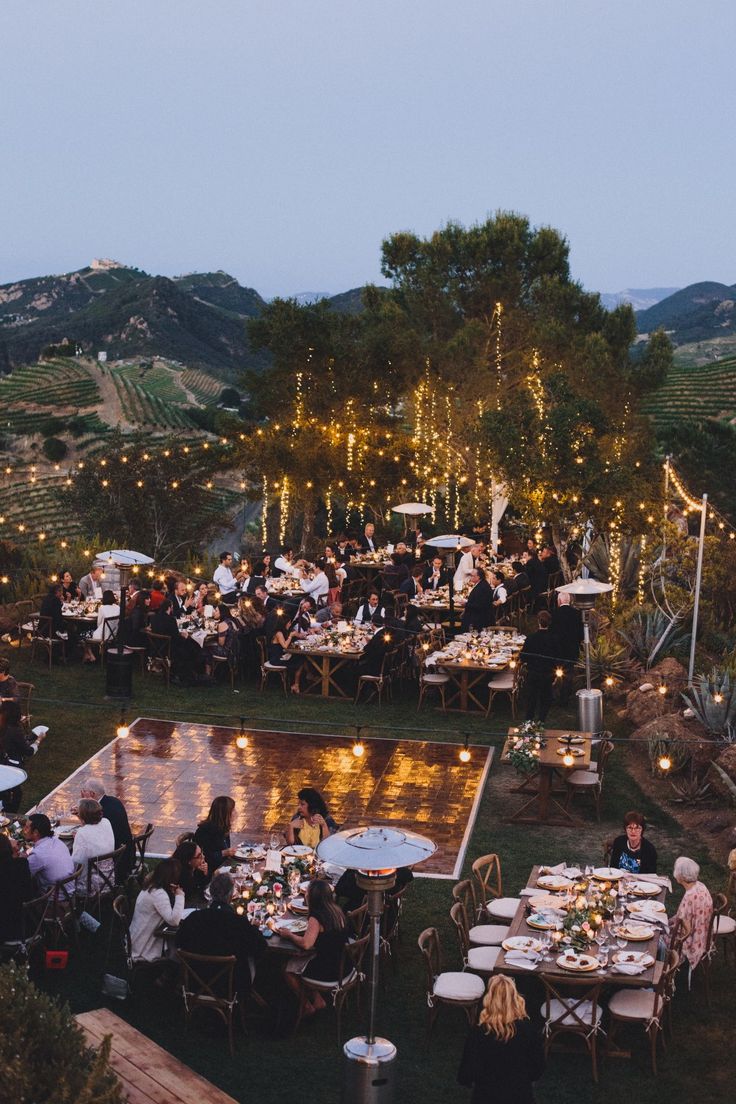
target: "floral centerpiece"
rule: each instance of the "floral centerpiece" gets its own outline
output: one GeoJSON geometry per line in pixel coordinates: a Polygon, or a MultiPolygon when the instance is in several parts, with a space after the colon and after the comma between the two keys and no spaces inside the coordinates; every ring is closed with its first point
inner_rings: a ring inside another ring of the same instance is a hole
{"type": "Polygon", "coordinates": [[[538,769],[539,752],[547,745],[544,739],[544,725],[538,722],[526,721],[511,738],[508,756],[510,762],[519,773],[530,775],[538,769]]]}
{"type": "Polygon", "coordinates": [[[576,883],[572,890],[573,896],[563,923],[563,930],[567,941],[579,951],[588,948],[595,938],[596,934],[615,908],[615,896],[609,883],[590,882],[583,880],[576,883]]]}

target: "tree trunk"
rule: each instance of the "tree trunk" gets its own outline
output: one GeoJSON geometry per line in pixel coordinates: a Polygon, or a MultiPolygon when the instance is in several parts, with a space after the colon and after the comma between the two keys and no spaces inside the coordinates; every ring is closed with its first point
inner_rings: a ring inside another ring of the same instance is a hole
{"type": "Polygon", "coordinates": [[[314,532],[316,509],[317,503],[316,498],[312,493],[307,493],[303,500],[303,518],[300,550],[303,554],[307,555],[313,538],[314,532]]]}
{"type": "Polygon", "coordinates": [[[552,538],[563,575],[564,582],[568,583],[572,581],[572,570],[567,559],[567,552],[568,542],[567,538],[563,536],[559,525],[552,523],[551,528],[552,538]]]}

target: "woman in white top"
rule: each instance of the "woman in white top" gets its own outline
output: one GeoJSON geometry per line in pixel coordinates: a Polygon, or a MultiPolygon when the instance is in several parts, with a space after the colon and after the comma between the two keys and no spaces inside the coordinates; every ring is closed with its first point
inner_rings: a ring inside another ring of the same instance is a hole
{"type": "MultiPolygon", "coordinates": [[[[99,874],[94,873],[88,885],[88,869],[89,860],[113,852],[115,845],[113,829],[109,821],[105,818],[100,804],[95,800],[85,798],[80,800],[77,815],[82,825],[75,834],[71,857],[74,863],[83,865],[77,883],[77,892],[86,894],[88,891],[93,894],[103,888],[103,881],[99,874]]],[[[105,877],[110,877],[113,872],[113,860],[109,859],[100,865],[100,870],[104,871],[105,877]]]]}
{"type": "Polygon", "coordinates": [[[134,961],[155,961],[163,956],[163,938],[155,933],[162,923],[178,928],[184,910],[185,896],[183,888],[178,884],[181,873],[180,862],[174,858],[161,861],[147,878],[137,898],[130,926],[132,957],[134,961]]]}
{"type": "Polygon", "coordinates": [[[327,598],[329,590],[329,582],[324,570],[325,564],[325,560],[321,557],[317,562],[315,575],[311,580],[304,574],[301,581],[301,588],[304,593],[308,594],[319,604],[327,598]]]}
{"type": "MultiPolygon", "coordinates": [[[[104,590],[101,603],[98,609],[97,624],[89,639],[98,642],[109,642],[116,636],[119,624],[120,614],[120,607],[116,602],[114,593],[110,590],[104,590]]],[[[96,657],[89,645],[85,643],[84,662],[96,662],[96,657]]]]}

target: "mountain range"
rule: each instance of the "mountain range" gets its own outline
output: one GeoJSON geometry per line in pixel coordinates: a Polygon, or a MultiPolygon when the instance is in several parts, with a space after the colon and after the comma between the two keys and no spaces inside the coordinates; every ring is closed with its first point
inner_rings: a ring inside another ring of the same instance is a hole
{"type": "Polygon", "coordinates": [[[689,343],[715,340],[734,335],[735,329],[734,309],[736,301],[736,284],[730,286],[721,283],[704,281],[690,285],[678,291],[645,310],[636,312],[638,333],[649,333],[661,327],[669,332],[674,344],[679,346],[689,343]]]}
{"type": "Polygon", "coordinates": [[[648,288],[644,289],[630,288],[614,293],[604,292],[600,293],[601,302],[606,309],[611,310],[624,303],[631,305],[635,311],[641,311],[649,308],[678,291],[678,287],[667,287],[665,288],[648,288]]]}

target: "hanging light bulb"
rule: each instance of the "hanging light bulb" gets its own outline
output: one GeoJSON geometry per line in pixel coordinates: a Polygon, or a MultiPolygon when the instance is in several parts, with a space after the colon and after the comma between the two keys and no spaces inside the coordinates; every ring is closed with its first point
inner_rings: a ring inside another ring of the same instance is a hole
{"type": "Polygon", "coordinates": [[[360,733],[360,728],[356,728],[356,733],[355,740],[352,747],[352,753],[357,758],[363,757],[365,749],[360,733]]]}
{"type": "Polygon", "coordinates": [[[558,666],[555,670],[555,676],[557,679],[561,679],[564,675],[564,671],[562,667],[558,666]]]}
{"type": "Polygon", "coordinates": [[[613,687],[614,683],[614,678],[609,674],[605,679],[604,681],[606,686],[610,688],[611,687],[613,687]]]}
{"type": "Polygon", "coordinates": [[[469,762],[471,758],[471,753],[468,744],[468,736],[466,735],[463,747],[459,752],[459,759],[461,763],[465,764],[469,762]]]}
{"type": "Polygon", "coordinates": [[[658,692],[663,698],[667,693],[667,687],[664,683],[658,687],[658,692]]]}
{"type": "Polygon", "coordinates": [[[713,699],[715,703],[720,704],[723,702],[723,696],[721,693],[718,693],[714,694],[713,699]]]}
{"type": "Polygon", "coordinates": [[[124,710],[121,710],[120,722],[116,730],[116,736],[122,739],[129,737],[129,727],[126,722],[124,710]]]}
{"type": "Polygon", "coordinates": [[[672,762],[671,758],[666,752],[660,755],[658,762],[658,766],[661,771],[666,773],[670,770],[672,766],[672,762]]]}
{"type": "Polygon", "coordinates": [[[239,749],[243,750],[247,748],[249,743],[247,735],[245,732],[245,722],[242,716],[240,719],[240,731],[236,739],[236,745],[239,749]]]}
{"type": "Polygon", "coordinates": [[[562,757],[562,762],[565,767],[569,768],[574,766],[575,762],[575,758],[571,751],[567,750],[562,757]]]}

